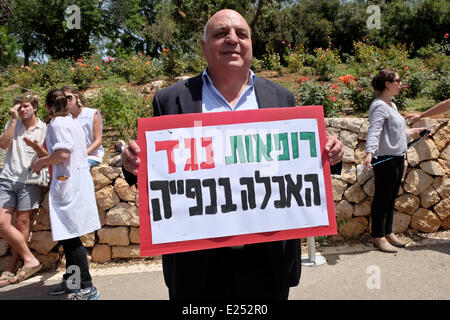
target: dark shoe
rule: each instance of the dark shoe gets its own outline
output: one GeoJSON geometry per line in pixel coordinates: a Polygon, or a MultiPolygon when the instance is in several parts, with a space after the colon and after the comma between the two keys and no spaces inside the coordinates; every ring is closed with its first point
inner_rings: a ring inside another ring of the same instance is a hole
{"type": "Polygon", "coordinates": [[[393,233],[390,234],[385,236],[385,237],[389,243],[390,242],[393,245],[397,247],[406,247],[406,243],[402,241],[393,233]]]}
{"type": "Polygon", "coordinates": [[[67,280],[63,279],[62,282],[48,291],[49,294],[54,296],[59,295],[73,293],[74,291],[73,289],[69,289],[67,284],[67,280]]]}
{"type": "Polygon", "coordinates": [[[74,290],[74,291],[69,297],[70,300],[95,300],[99,299],[100,295],[101,294],[97,291],[96,287],[92,286],[92,287],[84,289],[74,290]]]}
{"type": "Polygon", "coordinates": [[[378,239],[372,238],[371,241],[380,251],[391,253],[396,253],[397,251],[397,249],[390,244],[385,238],[378,239]]]}

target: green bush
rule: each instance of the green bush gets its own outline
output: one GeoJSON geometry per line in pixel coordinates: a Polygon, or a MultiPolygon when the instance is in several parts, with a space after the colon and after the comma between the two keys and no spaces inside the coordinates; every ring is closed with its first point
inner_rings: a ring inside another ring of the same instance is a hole
{"type": "Polygon", "coordinates": [[[319,76],[319,80],[329,81],[332,77],[337,65],[341,62],[339,55],[336,49],[327,49],[317,48],[314,49],[316,74],[319,76]]]}
{"type": "Polygon", "coordinates": [[[357,81],[348,85],[346,89],[345,94],[348,100],[350,105],[356,113],[366,113],[369,109],[371,102],[376,98],[376,94],[370,87],[370,79],[367,77],[360,77],[357,81]]]}
{"type": "Polygon", "coordinates": [[[438,79],[436,85],[432,91],[431,94],[432,98],[437,102],[439,102],[448,99],[450,94],[450,78],[447,74],[447,76],[443,76],[438,79]]]}
{"type": "Polygon", "coordinates": [[[285,56],[284,59],[287,63],[287,67],[292,73],[301,71],[306,60],[306,53],[303,46],[299,47],[296,46],[292,52],[289,51],[285,56]]]}
{"type": "Polygon", "coordinates": [[[137,119],[143,117],[150,117],[152,113],[151,107],[144,98],[139,95],[137,91],[129,89],[113,88],[104,88],[100,90],[99,94],[88,100],[88,105],[101,111],[103,117],[104,125],[111,127],[120,134],[122,139],[126,141],[132,138],[136,138],[137,130],[137,119]]]}
{"type": "Polygon", "coordinates": [[[269,48],[266,50],[266,54],[262,55],[262,60],[263,68],[266,70],[272,70],[280,72],[282,69],[281,63],[280,56],[279,54],[275,52],[273,48],[269,48]]]}
{"type": "Polygon", "coordinates": [[[299,105],[322,105],[324,110],[325,117],[331,117],[336,115],[336,112],[342,110],[343,106],[343,101],[339,97],[335,96],[333,89],[329,84],[325,84],[321,85],[317,82],[305,80],[306,81],[302,81],[296,95],[297,103],[299,105]]]}
{"type": "Polygon", "coordinates": [[[38,66],[39,80],[39,85],[46,87],[58,87],[72,82],[73,68],[73,61],[70,59],[60,59],[56,60],[52,60],[44,64],[38,66]]]}
{"type": "Polygon", "coordinates": [[[406,87],[405,91],[408,98],[415,98],[421,94],[428,80],[430,80],[430,76],[425,72],[420,70],[416,71],[412,71],[409,67],[405,73],[401,76],[406,87]]]}
{"type": "Polygon", "coordinates": [[[256,73],[261,72],[263,69],[262,61],[260,59],[254,58],[253,58],[251,66],[252,71],[256,73]]]}

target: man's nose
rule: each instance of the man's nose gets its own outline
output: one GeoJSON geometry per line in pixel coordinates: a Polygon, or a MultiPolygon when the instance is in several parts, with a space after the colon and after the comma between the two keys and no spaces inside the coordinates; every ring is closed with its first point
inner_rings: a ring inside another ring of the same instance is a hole
{"type": "Polygon", "coordinates": [[[235,31],[233,30],[231,30],[228,34],[226,38],[226,39],[228,43],[232,43],[233,44],[238,42],[238,37],[235,31]]]}

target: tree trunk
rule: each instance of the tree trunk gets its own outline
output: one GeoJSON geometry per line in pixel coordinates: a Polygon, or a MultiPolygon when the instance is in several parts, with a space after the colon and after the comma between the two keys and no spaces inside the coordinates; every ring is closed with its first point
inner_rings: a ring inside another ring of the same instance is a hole
{"type": "Polygon", "coordinates": [[[262,8],[264,4],[265,1],[263,0],[258,0],[258,6],[254,17],[250,24],[250,27],[253,34],[254,32],[254,30],[258,19],[261,14],[262,8]]]}

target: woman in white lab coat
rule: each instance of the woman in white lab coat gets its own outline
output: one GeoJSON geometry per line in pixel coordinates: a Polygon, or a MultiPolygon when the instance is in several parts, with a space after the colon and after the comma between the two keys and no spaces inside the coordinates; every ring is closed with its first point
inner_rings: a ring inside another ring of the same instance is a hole
{"type": "Polygon", "coordinates": [[[88,164],[84,133],[80,123],[74,120],[67,107],[67,98],[63,92],[55,89],[47,93],[46,104],[50,119],[46,139],[49,156],[38,159],[32,163],[31,168],[38,173],[43,167],[52,166],[52,178],[49,197],[49,209],[53,241],[61,241],[66,259],[66,273],[61,284],[49,291],[50,294],[55,295],[66,293],[71,293],[70,298],[74,299],[89,300],[98,299],[99,294],[92,284],[92,279],[89,270],[86,251],[81,242],[80,236],[90,233],[101,228],[96,203],[94,187],[88,164]]]}

